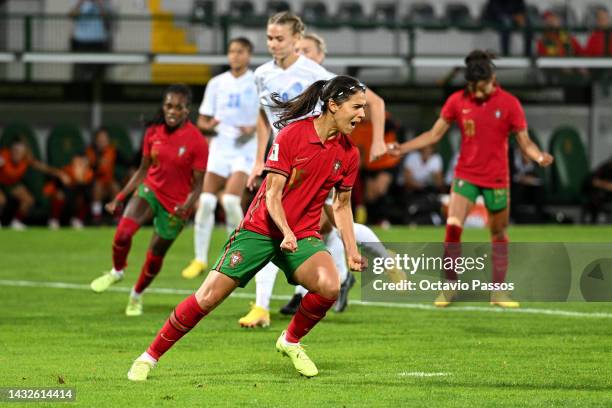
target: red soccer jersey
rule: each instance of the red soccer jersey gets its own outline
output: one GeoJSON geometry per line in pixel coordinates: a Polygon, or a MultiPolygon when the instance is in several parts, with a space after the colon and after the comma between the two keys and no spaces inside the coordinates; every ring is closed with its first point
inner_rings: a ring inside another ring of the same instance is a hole
{"type": "Polygon", "coordinates": [[[197,128],[190,122],[186,122],[183,126],[172,133],[168,133],[164,124],[149,127],[145,134],[143,146],[143,156],[150,157],[152,164],[148,171],[144,184],[149,187],[166,210],[173,214],[175,207],[184,203],[192,188],[192,170],[205,171],[208,157],[208,144],[197,128]]]}
{"type": "Polygon", "coordinates": [[[518,99],[498,86],[486,100],[480,101],[469,95],[465,95],[463,90],[453,93],[447,100],[442,109],[441,117],[451,123],[456,121],[461,131],[462,138],[458,162],[455,171],[455,177],[463,179],[481,187],[492,188],[505,188],[509,187],[508,140],[509,133],[526,129],[527,125],[523,109],[518,99]]]}
{"type": "MultiPolygon", "coordinates": [[[[281,130],[275,140],[265,165],[265,171],[277,173],[288,177],[282,196],[282,203],[288,224],[298,240],[312,236],[320,238],[319,225],[322,207],[333,186],[340,190],[351,190],[358,174],[359,162],[359,152],[346,135],[340,134],[322,143],[314,128],[313,118],[307,118],[290,124],[281,130]]],[[[283,235],[272,219],[266,207],[266,181],[265,179],[242,222],[242,228],[274,238],[282,239],[283,235]]]]}

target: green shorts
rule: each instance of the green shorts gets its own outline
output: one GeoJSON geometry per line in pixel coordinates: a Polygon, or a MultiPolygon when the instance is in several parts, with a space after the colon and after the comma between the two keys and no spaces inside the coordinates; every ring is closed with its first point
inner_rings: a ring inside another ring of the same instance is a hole
{"type": "Polygon", "coordinates": [[[463,196],[470,200],[471,202],[475,202],[478,196],[482,194],[487,209],[492,212],[497,212],[506,209],[508,206],[509,190],[506,188],[487,188],[478,186],[462,179],[454,179],[452,191],[463,196]]]}
{"type": "Polygon", "coordinates": [[[213,269],[239,281],[239,287],[245,287],[255,274],[271,261],[280,269],[284,271],[287,281],[292,284],[297,284],[293,279],[293,275],[298,268],[302,264],[315,253],[327,250],[322,240],[315,237],[304,238],[297,241],[298,249],[292,253],[284,252],[280,249],[281,239],[275,239],[244,229],[237,229],[230,236],[224,246],[224,251],[214,264],[213,269]]]}
{"type": "Polygon", "coordinates": [[[147,201],[153,211],[153,223],[155,232],[162,238],[168,240],[175,240],[183,228],[185,223],[185,221],[179,217],[169,213],[161,204],[151,189],[143,184],[138,187],[137,195],[147,201]]]}

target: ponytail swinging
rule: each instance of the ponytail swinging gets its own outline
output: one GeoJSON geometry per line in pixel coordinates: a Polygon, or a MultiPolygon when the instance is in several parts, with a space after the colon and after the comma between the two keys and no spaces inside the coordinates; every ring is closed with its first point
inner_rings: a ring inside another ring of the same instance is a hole
{"type": "Polygon", "coordinates": [[[322,115],[328,111],[328,104],[329,100],[333,100],[337,104],[341,104],[347,100],[354,94],[361,91],[365,93],[366,89],[365,85],[355,78],[341,75],[329,80],[320,80],[313,83],[302,93],[296,97],[287,101],[283,101],[278,93],[271,94],[274,109],[279,109],[283,111],[279,120],[273,124],[275,128],[280,129],[287,125],[291,121],[306,116],[314,111],[318,104],[322,101],[323,103],[321,110],[322,115]]]}

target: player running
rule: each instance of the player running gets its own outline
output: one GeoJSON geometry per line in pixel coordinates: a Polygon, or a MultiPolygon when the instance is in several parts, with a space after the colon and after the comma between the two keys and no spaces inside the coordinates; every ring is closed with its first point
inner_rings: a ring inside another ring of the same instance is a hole
{"type": "Polygon", "coordinates": [[[171,85],[164,93],[162,108],[149,123],[144,137],[142,161],[138,169],[119,193],[105,208],[111,213],[119,211],[128,195],[137,189],[137,193],[130,198],[116,231],[112,246],[113,260],[113,269],[91,282],[91,288],[94,292],[101,293],[117,282],[123,279],[125,267],[133,236],[143,224],[153,220],[154,231],[139,278],[131,292],[125,312],[127,316],[139,316],[143,313],[142,294],[161,269],[164,256],[182,229],[200,193],[208,156],[208,145],[201,133],[188,119],[191,91],[185,85],[171,85]]]}
{"type": "MultiPolygon", "coordinates": [[[[553,156],[540,150],[530,139],[523,109],[518,99],[501,88],[496,80],[492,53],[474,49],[466,58],[465,78],[467,82],[466,88],[452,94],[444,104],[440,117],[430,130],[403,144],[393,146],[391,151],[401,155],[437,143],[448,130],[453,122],[457,122],[462,134],[460,153],[451,190],[445,238],[445,257],[456,258],[460,256],[460,240],[464,222],[479,195],[483,195],[489,218],[489,225],[493,249],[493,282],[504,283],[508,262],[508,239],[506,231],[509,221],[509,188],[508,135],[515,132],[518,144],[525,155],[543,167],[549,166],[553,161],[553,156]]],[[[515,308],[520,306],[518,302],[511,300],[505,292],[491,292],[491,304],[502,307],[515,308]]],[[[454,291],[444,291],[434,300],[437,307],[447,307],[458,294],[454,291]]],[[[456,281],[458,276],[453,269],[445,270],[447,280],[456,281]]]]}
{"type": "Polygon", "coordinates": [[[199,198],[199,206],[195,216],[194,241],[195,259],[182,272],[182,276],[187,279],[195,278],[208,268],[208,253],[215,220],[214,214],[217,203],[217,194],[223,189],[221,201],[223,206],[228,234],[238,226],[243,217],[241,202],[246,183],[254,163],[257,144],[254,135],[259,106],[253,72],[248,69],[253,48],[252,44],[248,39],[240,37],[229,41],[228,56],[230,70],[212,78],[208,83],[199,112],[198,127],[206,134],[213,135],[210,146],[210,156],[204,180],[203,191],[199,198]]]}
{"type": "MultiPolygon", "coordinates": [[[[346,264],[342,243],[334,226],[332,206],[332,192],[326,201],[321,219],[321,234],[334,260],[340,275],[341,287],[337,302],[334,306],[334,311],[343,312],[348,305],[348,294],[356,281],[354,275],[348,271],[346,264]]],[[[366,225],[354,223],[354,232],[357,244],[363,247],[363,249],[376,256],[384,258],[395,255],[385,248],[376,234],[366,225]]],[[[299,53],[322,65],[326,55],[326,42],[320,35],[308,32],[296,43],[296,48],[299,53]]],[[[297,285],[294,294],[287,304],[280,308],[280,313],[286,315],[293,315],[297,310],[302,298],[307,292],[302,286],[297,285]]],[[[391,268],[388,272],[392,281],[400,281],[407,277],[403,271],[391,268]]]]}
{"type": "MultiPolygon", "coordinates": [[[[336,76],[315,62],[299,54],[296,48],[297,42],[302,38],[305,28],[300,18],[289,12],[280,12],[269,18],[267,25],[267,47],[274,59],[257,68],[255,72],[255,79],[261,104],[260,113],[257,120],[257,152],[255,165],[247,183],[248,187],[253,187],[255,180],[262,173],[264,155],[272,129],[273,139],[279,131],[269,125],[278,121],[280,112],[273,109],[272,94],[277,93],[283,101],[287,101],[299,95],[309,86],[317,80],[327,80],[336,76]]],[[[267,264],[256,276],[256,301],[247,315],[239,319],[239,324],[244,327],[270,326],[270,299],[278,270],[274,264],[267,264]]],[[[372,154],[378,156],[386,152],[384,141],[384,101],[370,90],[366,88],[366,93],[370,115],[374,124],[374,132],[372,154]]],[[[334,259],[345,259],[344,254],[334,252],[334,259]]],[[[320,109],[318,104],[314,104],[314,110],[320,109]]]]}
{"type": "Polygon", "coordinates": [[[347,76],[338,76],[333,79],[316,81],[295,99],[285,102],[277,95],[271,96],[273,102],[283,110],[275,126],[283,128],[274,142],[265,165],[266,177],[240,226],[229,238],[221,255],[199,289],[178,305],[146,351],[136,359],[128,373],[128,380],[144,381],[161,356],[238,287],[244,287],[261,268],[271,261],[284,271],[289,282],[302,285],[310,291],[302,300],[300,308],[276,342],[277,351],[290,358],[297,372],[309,378],[318,374],[317,368],[304,351],[300,341],[325,315],[334,303],[338,295],[340,284],[333,260],[322,242],[318,231],[322,207],[329,192],[335,186],[334,214],[347,253],[350,269],[362,270],[362,259],[354,240],[350,200],[351,190],[358,173],[359,152],[347,136],[363,118],[366,101],[365,86],[355,79],[347,76]],[[324,102],[320,115],[287,123],[311,113],[320,100],[324,102]]]}

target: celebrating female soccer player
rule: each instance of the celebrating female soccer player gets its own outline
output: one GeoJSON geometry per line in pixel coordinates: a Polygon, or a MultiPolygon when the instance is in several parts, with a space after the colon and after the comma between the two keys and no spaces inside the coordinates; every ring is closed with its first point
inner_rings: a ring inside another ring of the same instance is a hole
{"type": "MultiPolygon", "coordinates": [[[[430,130],[407,142],[392,149],[396,154],[404,154],[438,142],[448,130],[452,122],[457,122],[462,136],[459,160],[455,169],[455,177],[452,187],[447,219],[445,243],[445,257],[457,258],[460,253],[460,239],[464,222],[478,195],[483,195],[490,221],[490,232],[493,245],[493,282],[504,282],[507,269],[508,240],[506,231],[509,220],[509,192],[508,137],[511,132],[516,133],[517,142],[524,153],[541,166],[549,166],[554,160],[550,154],[541,151],[529,137],[524,112],[518,99],[502,89],[496,81],[492,54],[476,49],[466,57],[465,77],[467,81],[466,89],[453,93],[442,108],[441,115],[430,130]]],[[[504,292],[492,292],[491,303],[503,307],[519,307],[518,302],[512,301],[504,292]]],[[[442,292],[435,302],[436,306],[444,307],[449,306],[457,292],[442,292]]],[[[454,270],[446,270],[447,279],[453,281],[458,279],[454,270]]]]}
{"type": "MultiPolygon", "coordinates": [[[[260,114],[257,120],[257,152],[255,164],[247,185],[252,188],[255,178],[262,173],[265,150],[270,136],[271,125],[277,121],[279,112],[274,110],[271,95],[277,93],[284,102],[299,95],[315,81],[332,78],[336,75],[328,71],[312,60],[299,54],[296,47],[306,28],[300,18],[289,12],[280,12],[269,18],[267,26],[267,47],[274,59],[256,68],[255,79],[261,104],[260,114]]],[[[256,276],[256,302],[248,313],[239,320],[239,324],[244,327],[268,326],[270,322],[269,304],[278,269],[274,264],[267,264],[256,276]]],[[[370,90],[366,89],[368,104],[374,127],[372,154],[377,156],[386,152],[384,141],[384,101],[370,90]]],[[[329,249],[334,251],[334,257],[344,262],[344,254],[335,250],[333,244],[329,249]]],[[[279,133],[277,129],[272,128],[273,138],[279,133]]]]}
{"type": "Polygon", "coordinates": [[[214,223],[214,214],[217,203],[217,193],[224,189],[221,201],[224,208],[228,235],[238,226],[243,217],[241,201],[248,177],[253,167],[257,145],[254,135],[259,106],[253,73],[248,67],[253,48],[252,44],[248,39],[240,37],[229,41],[228,56],[230,70],[211,79],[207,85],[203,101],[200,107],[198,125],[204,132],[217,132],[212,138],[210,149],[210,158],[204,180],[203,191],[199,199],[199,205],[195,218],[194,239],[195,259],[182,272],[182,276],[187,279],[195,278],[207,268],[210,240],[214,223]]]}
{"type": "Polygon", "coordinates": [[[351,189],[357,176],[359,161],[359,152],[346,136],[365,115],[365,86],[355,79],[347,76],[339,76],[328,81],[322,80],[315,82],[298,97],[286,102],[277,95],[271,96],[274,103],[283,110],[275,126],[283,127],[272,146],[265,167],[267,175],[239,228],[229,238],[220,257],[200,288],[177,306],[145,353],[135,360],[128,374],[128,380],[144,381],[159,358],[184,335],[226,298],[237,286],[244,287],[261,268],[271,261],[284,271],[289,282],[303,285],[310,292],[303,297],[299,310],[275,343],[277,350],[290,358],[297,371],[308,377],[318,374],[317,368],[304,351],[299,342],[324,316],[334,303],[339,291],[340,284],[333,260],[322,242],[318,231],[321,211],[328,193],[335,187],[334,214],[348,256],[349,268],[356,270],[362,270],[362,260],[354,239],[350,201],[351,189]],[[323,100],[320,116],[297,120],[313,110],[323,100]]]}
{"type": "Polygon", "coordinates": [[[138,187],[138,192],[130,199],[117,228],[112,247],[113,257],[113,269],[90,283],[92,290],[99,293],[122,279],[133,236],[143,223],[153,220],[155,230],[139,277],[133,289],[125,312],[129,316],[137,316],[142,314],[142,293],[160,271],[164,256],[182,229],[200,193],[208,155],[208,145],[201,133],[188,119],[191,91],[184,85],[172,85],[165,90],[162,108],[148,125],[144,138],[142,161],[137,171],[114,199],[106,205],[107,211],[114,213],[119,210],[127,196],[138,187]]]}

